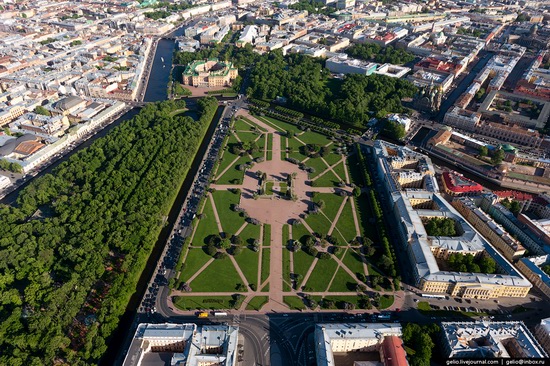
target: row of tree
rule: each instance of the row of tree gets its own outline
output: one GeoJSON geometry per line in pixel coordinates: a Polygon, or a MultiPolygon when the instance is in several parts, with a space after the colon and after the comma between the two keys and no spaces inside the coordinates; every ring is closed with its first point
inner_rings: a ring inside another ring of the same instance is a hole
{"type": "Polygon", "coordinates": [[[0,297],[0,364],[11,365],[63,363],[73,365],[96,364],[107,348],[106,343],[124,312],[179,189],[217,108],[217,101],[211,97],[198,101],[200,119],[196,121],[188,117],[170,115],[172,111],[185,107],[185,103],[169,101],[145,106],[138,115],[115,128],[105,137],[97,140],[88,148],[80,151],[58,166],[53,172],[35,180],[19,194],[16,205],[0,205],[0,297]]]}
{"type": "MultiPolygon", "coordinates": [[[[358,156],[358,161],[365,185],[370,188],[368,192],[369,206],[371,207],[372,213],[376,221],[376,226],[381,249],[382,253],[378,257],[377,264],[386,271],[389,276],[393,277],[397,277],[396,258],[393,246],[391,246],[386,230],[386,226],[384,221],[382,207],[375,192],[372,188],[372,182],[364,154],[361,150],[360,146],[356,143],[356,149],[358,156]]],[[[368,252],[371,242],[365,242],[367,248],[366,249],[368,252]]],[[[356,196],[359,192],[357,190],[356,196]]]]}

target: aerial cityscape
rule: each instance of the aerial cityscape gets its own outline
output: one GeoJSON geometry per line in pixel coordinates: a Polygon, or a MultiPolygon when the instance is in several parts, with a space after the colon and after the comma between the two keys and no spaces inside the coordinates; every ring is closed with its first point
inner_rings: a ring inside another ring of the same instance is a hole
{"type": "Polygon", "coordinates": [[[235,366],[417,366],[463,364],[550,364],[550,0],[277,0],[1,0],[0,15],[0,365],[235,366]]]}

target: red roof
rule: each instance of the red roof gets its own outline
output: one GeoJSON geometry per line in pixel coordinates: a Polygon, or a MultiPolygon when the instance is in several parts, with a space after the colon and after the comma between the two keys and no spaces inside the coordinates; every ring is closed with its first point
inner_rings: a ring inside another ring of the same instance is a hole
{"type": "Polygon", "coordinates": [[[445,187],[449,190],[455,193],[480,192],[483,190],[483,187],[479,184],[455,172],[444,172],[442,176],[445,187]]]}
{"type": "Polygon", "coordinates": [[[385,366],[408,366],[408,362],[406,358],[406,353],[404,349],[402,340],[397,336],[385,336],[382,345],[382,353],[383,359],[381,360],[385,366]]]}
{"type": "Polygon", "coordinates": [[[494,191],[494,192],[498,197],[503,199],[508,198],[510,198],[519,201],[523,201],[532,200],[535,196],[531,194],[512,190],[507,190],[505,191],[494,191]]]}

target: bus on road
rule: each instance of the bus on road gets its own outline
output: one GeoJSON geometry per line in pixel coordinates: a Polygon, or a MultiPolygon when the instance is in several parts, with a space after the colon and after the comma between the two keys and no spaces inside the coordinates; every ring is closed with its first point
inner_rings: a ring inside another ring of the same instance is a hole
{"type": "Polygon", "coordinates": [[[214,312],[214,316],[219,317],[223,316],[227,316],[228,314],[225,312],[214,312]]]}
{"type": "Polygon", "coordinates": [[[446,299],[445,298],[447,297],[444,295],[428,294],[423,294],[425,293],[421,294],[422,297],[427,298],[446,299]]]}

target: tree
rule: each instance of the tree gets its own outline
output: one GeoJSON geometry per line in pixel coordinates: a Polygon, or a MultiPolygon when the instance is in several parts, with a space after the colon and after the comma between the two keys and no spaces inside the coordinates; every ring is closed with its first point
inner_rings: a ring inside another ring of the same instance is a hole
{"type": "Polygon", "coordinates": [[[395,140],[399,140],[403,139],[406,133],[405,128],[405,126],[400,123],[396,121],[392,121],[388,120],[386,123],[382,132],[384,135],[395,140]]]}
{"type": "Polygon", "coordinates": [[[50,116],[51,114],[47,109],[42,106],[36,106],[34,110],[35,113],[38,114],[46,116],[50,116]]]}
{"type": "Polygon", "coordinates": [[[496,166],[502,163],[503,160],[505,155],[504,151],[501,149],[497,149],[499,150],[495,151],[491,159],[492,164],[495,166],[496,166]]]}
{"type": "Polygon", "coordinates": [[[481,146],[479,149],[479,155],[480,157],[484,157],[488,155],[488,148],[485,146],[481,146]]]}

